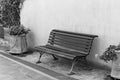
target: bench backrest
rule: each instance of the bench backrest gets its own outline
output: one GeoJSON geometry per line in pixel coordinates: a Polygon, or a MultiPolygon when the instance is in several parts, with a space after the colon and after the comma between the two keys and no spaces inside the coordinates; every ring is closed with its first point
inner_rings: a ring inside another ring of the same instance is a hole
{"type": "Polygon", "coordinates": [[[92,35],[88,34],[78,33],[71,32],[58,30],[52,30],[49,37],[48,44],[52,46],[56,46],[62,48],[70,50],[74,50],[78,52],[80,51],[80,53],[85,54],[86,54],[86,55],[90,53],[90,50],[92,46],[92,43],[95,37],[99,37],[96,35],[92,35]]]}

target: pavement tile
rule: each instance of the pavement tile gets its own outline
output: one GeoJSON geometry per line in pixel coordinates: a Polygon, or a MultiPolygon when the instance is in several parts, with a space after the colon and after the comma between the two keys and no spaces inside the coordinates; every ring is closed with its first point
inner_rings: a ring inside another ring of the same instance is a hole
{"type": "Polygon", "coordinates": [[[9,53],[4,53],[0,52],[0,54],[6,57],[15,62],[24,66],[25,67],[26,67],[32,71],[31,73],[30,71],[30,74],[28,72],[27,75],[25,71],[26,70],[22,70],[25,72],[23,73],[24,75],[25,73],[27,77],[34,78],[33,80],[35,80],[35,78],[33,76],[38,74],[31,75],[30,77],[30,75],[34,70],[35,72],[39,73],[39,78],[41,79],[42,77],[42,80],[77,80],[77,79],[67,76],[64,75],[53,71],[51,70],[37,65],[29,62],[21,59],[12,55],[8,54],[9,53]]]}
{"type": "Polygon", "coordinates": [[[37,73],[22,66],[18,64],[7,59],[0,56],[0,80],[53,80],[49,78],[44,76],[37,73]]]}

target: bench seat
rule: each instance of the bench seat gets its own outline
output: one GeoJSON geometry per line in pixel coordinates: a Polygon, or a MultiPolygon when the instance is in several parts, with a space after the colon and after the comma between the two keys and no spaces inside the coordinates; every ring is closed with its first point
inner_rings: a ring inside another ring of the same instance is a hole
{"type": "Polygon", "coordinates": [[[41,51],[47,53],[56,55],[57,52],[57,55],[63,57],[71,59],[74,59],[74,57],[79,56],[86,56],[86,53],[84,52],[71,49],[62,48],[58,47],[50,46],[48,48],[48,45],[44,46],[39,46],[35,47],[36,51],[40,52],[41,51]],[[67,54],[66,55],[66,53],[67,53],[67,54]],[[80,53],[81,53],[81,54],[80,55],[80,53]]]}

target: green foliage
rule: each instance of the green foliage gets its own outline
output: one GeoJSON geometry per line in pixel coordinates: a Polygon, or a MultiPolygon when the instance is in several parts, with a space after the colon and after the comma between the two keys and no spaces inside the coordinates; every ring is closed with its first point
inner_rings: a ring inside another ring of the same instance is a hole
{"type": "Polygon", "coordinates": [[[10,29],[10,35],[18,36],[22,36],[28,33],[30,30],[25,28],[22,24],[21,26],[12,26],[10,29]]]}
{"type": "Polygon", "coordinates": [[[103,55],[100,56],[100,59],[105,61],[106,62],[111,61],[115,61],[117,59],[117,55],[116,51],[120,50],[120,43],[118,46],[112,45],[109,46],[103,54],[103,55]]]}
{"type": "Polygon", "coordinates": [[[20,0],[2,0],[0,3],[0,23],[6,27],[8,27],[20,25],[20,10],[19,6],[20,4],[20,0]]]}

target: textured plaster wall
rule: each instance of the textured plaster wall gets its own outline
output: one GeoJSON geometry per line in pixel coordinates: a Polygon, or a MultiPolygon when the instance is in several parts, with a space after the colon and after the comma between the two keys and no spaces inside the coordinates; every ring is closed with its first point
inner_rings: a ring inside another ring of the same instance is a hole
{"type": "Polygon", "coordinates": [[[103,62],[95,58],[95,54],[102,54],[106,47],[107,47],[111,44],[113,44],[117,45],[120,41],[120,36],[119,38],[120,30],[120,0],[26,0],[24,3],[23,8],[21,11],[21,23],[32,30],[33,34],[34,34],[35,40],[36,45],[42,45],[47,43],[48,36],[50,31],[55,28],[55,29],[59,29],[64,30],[82,33],[86,33],[95,34],[99,36],[99,38],[95,40],[94,44],[93,49],[91,52],[91,55],[87,58],[91,61],[98,62],[104,64],[103,62]]]}

